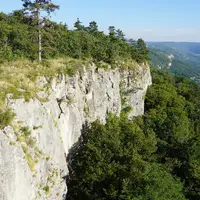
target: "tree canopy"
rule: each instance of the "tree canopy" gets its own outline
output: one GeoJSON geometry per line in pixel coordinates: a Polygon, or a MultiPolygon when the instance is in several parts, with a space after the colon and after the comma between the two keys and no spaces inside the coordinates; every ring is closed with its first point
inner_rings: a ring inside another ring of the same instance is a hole
{"type": "Polygon", "coordinates": [[[38,52],[41,51],[41,57],[44,59],[60,57],[86,58],[90,58],[94,61],[103,61],[111,64],[117,60],[132,59],[138,62],[146,62],[148,50],[144,51],[146,47],[144,43],[141,43],[143,48],[138,45],[129,44],[125,39],[124,31],[117,29],[115,32],[115,27],[113,27],[114,32],[107,35],[98,30],[98,25],[95,21],[91,21],[88,27],[83,25],[78,18],[74,25],[75,30],[68,30],[66,24],[52,22],[48,19],[38,24],[39,18],[35,17],[37,9],[38,8],[38,13],[45,9],[48,13],[58,8],[57,5],[52,4],[51,1],[38,1],[38,4],[35,4],[35,1],[24,0],[24,4],[25,10],[33,14],[29,14],[22,10],[12,12],[14,13],[8,14],[0,13],[0,62],[16,60],[24,58],[34,60],[38,58],[38,52]],[[39,35],[41,36],[42,48],[38,50],[39,35]],[[38,30],[40,30],[40,35],[38,31],[38,30]]]}

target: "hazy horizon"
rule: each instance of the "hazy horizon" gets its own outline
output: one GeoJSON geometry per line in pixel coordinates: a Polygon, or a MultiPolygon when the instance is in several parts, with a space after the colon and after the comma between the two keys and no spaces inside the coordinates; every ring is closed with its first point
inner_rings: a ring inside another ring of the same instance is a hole
{"type": "Polygon", "coordinates": [[[148,43],[193,43],[197,44],[195,43],[200,44],[200,42],[197,41],[197,42],[183,41],[145,41],[148,43]]]}

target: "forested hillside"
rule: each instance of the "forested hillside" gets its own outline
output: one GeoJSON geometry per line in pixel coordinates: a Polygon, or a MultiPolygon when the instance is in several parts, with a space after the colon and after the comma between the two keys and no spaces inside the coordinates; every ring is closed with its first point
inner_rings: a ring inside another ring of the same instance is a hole
{"type": "Polygon", "coordinates": [[[199,55],[200,43],[169,42],[148,42],[148,47],[150,48],[150,52],[149,54],[151,61],[153,67],[163,69],[177,75],[180,75],[191,79],[198,83],[200,82],[200,57],[199,55]]]}
{"type": "Polygon", "coordinates": [[[104,126],[97,121],[90,126],[86,124],[83,128],[79,146],[74,146],[69,157],[70,163],[69,167],[68,196],[69,200],[82,199],[105,199],[114,200],[119,199],[128,200],[182,200],[187,199],[196,200],[200,198],[200,173],[199,164],[200,153],[199,149],[200,143],[199,137],[200,123],[199,119],[200,113],[200,88],[195,84],[184,78],[178,77],[174,77],[168,74],[157,71],[153,71],[153,84],[148,91],[145,102],[145,115],[128,121],[128,109],[121,114],[120,118],[112,115],[108,115],[107,122],[104,126]]]}

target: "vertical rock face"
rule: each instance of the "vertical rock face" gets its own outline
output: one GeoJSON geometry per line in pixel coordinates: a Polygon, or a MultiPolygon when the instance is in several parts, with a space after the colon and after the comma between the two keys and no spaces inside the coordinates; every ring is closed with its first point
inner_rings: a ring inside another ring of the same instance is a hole
{"type": "Polygon", "coordinates": [[[143,66],[138,66],[135,70],[129,71],[124,71],[121,76],[122,77],[121,82],[122,87],[121,89],[122,97],[124,101],[122,107],[130,106],[132,109],[130,113],[129,117],[141,115],[144,113],[144,101],[146,93],[148,86],[152,84],[152,81],[150,71],[148,66],[142,65],[143,66]]]}
{"type": "Polygon", "coordinates": [[[23,99],[13,99],[8,94],[7,104],[16,114],[14,125],[4,128],[0,133],[0,200],[32,200],[37,199],[46,200],[61,199],[66,192],[65,176],[67,175],[67,171],[66,156],[69,150],[78,139],[80,135],[82,126],[86,120],[90,122],[98,119],[104,124],[108,111],[119,115],[123,107],[130,106],[133,108],[130,114],[130,117],[144,114],[144,98],[147,88],[151,83],[151,76],[148,66],[139,66],[134,70],[130,72],[126,71],[122,72],[118,70],[108,70],[100,69],[96,70],[94,65],[88,69],[83,68],[83,70],[72,77],[62,75],[51,80],[50,87],[46,88],[47,82],[45,78],[41,76],[38,82],[38,87],[44,87],[44,92],[37,93],[40,100],[35,98],[28,102],[23,99]],[[122,104],[122,98],[124,103],[122,104]]]}

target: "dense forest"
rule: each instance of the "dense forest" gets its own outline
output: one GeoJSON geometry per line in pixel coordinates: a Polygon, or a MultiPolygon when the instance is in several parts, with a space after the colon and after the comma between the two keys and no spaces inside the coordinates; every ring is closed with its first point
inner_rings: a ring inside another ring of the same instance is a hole
{"type": "MultiPolygon", "coordinates": [[[[98,30],[98,24],[94,21],[90,22],[88,27],[83,26],[79,18],[74,24],[74,30],[68,30],[67,25],[60,23],[60,24],[53,22],[46,18],[41,25],[42,50],[41,51],[43,59],[62,57],[66,57],[66,56],[78,59],[84,58],[90,58],[96,61],[103,61],[109,63],[111,63],[119,59],[133,59],[139,62],[143,62],[148,59],[148,51],[142,38],[137,41],[132,40],[126,41],[123,31],[112,26],[109,27],[109,34],[107,35],[98,30]]],[[[10,14],[0,13],[0,62],[22,59],[36,60],[38,55],[38,28],[34,18],[27,15],[21,9],[10,14]]]]}
{"type": "Polygon", "coordinates": [[[89,125],[86,124],[83,128],[81,137],[79,143],[72,148],[69,158],[69,164],[68,199],[73,200],[81,199],[100,200],[117,200],[181,200],[188,199],[195,200],[200,199],[200,170],[199,166],[200,158],[200,131],[200,90],[199,86],[184,78],[180,77],[174,77],[168,74],[157,71],[153,71],[153,84],[148,90],[145,101],[145,112],[144,116],[137,117],[132,120],[128,120],[128,109],[121,113],[120,118],[110,114],[105,125],[101,124],[97,121],[89,125]]]}

